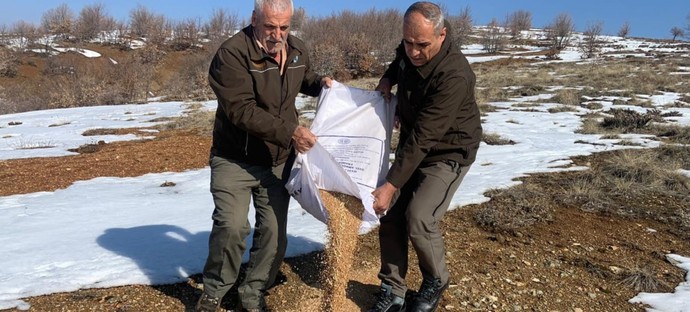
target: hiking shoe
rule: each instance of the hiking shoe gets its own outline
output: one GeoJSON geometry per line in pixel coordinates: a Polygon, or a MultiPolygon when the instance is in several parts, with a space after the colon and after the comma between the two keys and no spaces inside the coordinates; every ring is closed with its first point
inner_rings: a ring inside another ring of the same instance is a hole
{"type": "Polygon", "coordinates": [[[218,298],[213,297],[204,293],[200,296],[200,297],[195,307],[195,312],[216,312],[220,305],[221,300],[218,298]]]}
{"type": "Polygon", "coordinates": [[[420,288],[416,295],[412,299],[408,308],[407,312],[434,312],[438,305],[443,292],[447,289],[449,283],[442,284],[440,279],[434,279],[432,280],[424,279],[420,288]]]}
{"type": "Polygon", "coordinates": [[[382,283],[380,291],[378,295],[377,301],[374,306],[366,312],[405,312],[405,301],[403,298],[393,294],[392,291],[392,286],[382,283]]]}
{"type": "Polygon", "coordinates": [[[265,299],[262,295],[259,299],[259,305],[258,307],[250,308],[245,308],[238,311],[247,312],[270,312],[270,311],[267,307],[265,300],[265,299]]]}

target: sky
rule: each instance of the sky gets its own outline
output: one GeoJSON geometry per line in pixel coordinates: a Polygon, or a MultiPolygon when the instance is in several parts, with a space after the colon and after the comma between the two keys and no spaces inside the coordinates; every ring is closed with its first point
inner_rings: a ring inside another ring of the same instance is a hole
{"type": "MultiPolygon", "coordinates": [[[[624,23],[628,22],[630,26],[630,36],[663,39],[671,38],[670,30],[673,26],[684,28],[690,23],[686,18],[690,13],[686,0],[660,0],[656,1],[634,0],[590,0],[568,1],[516,0],[474,0],[466,1],[444,0],[435,2],[444,5],[450,14],[457,14],[465,8],[469,6],[475,25],[485,25],[495,18],[499,21],[504,21],[507,15],[519,10],[531,12],[533,19],[533,27],[541,28],[549,24],[561,13],[568,13],[572,18],[578,31],[584,31],[590,24],[603,22],[604,34],[615,35],[624,23]]],[[[141,5],[153,12],[175,20],[191,18],[207,20],[213,9],[223,8],[235,13],[241,18],[249,18],[253,7],[253,1],[243,0],[200,0],[192,1],[170,0],[120,0],[116,3],[92,0],[30,0],[26,1],[4,0],[5,4],[0,12],[0,25],[10,26],[20,20],[39,24],[43,13],[48,10],[66,3],[76,15],[85,5],[92,5],[100,2],[104,4],[107,12],[118,20],[126,21],[131,10],[141,5]]],[[[353,0],[349,1],[293,0],[295,7],[304,7],[308,16],[326,16],[346,10],[361,12],[371,9],[397,9],[403,12],[413,1],[384,0],[374,1],[353,0]]]]}
{"type": "MultiPolygon", "coordinates": [[[[187,277],[201,272],[205,260],[213,203],[208,190],[210,171],[206,168],[177,172],[155,173],[126,178],[104,177],[76,182],[64,189],[0,197],[0,309],[15,307],[26,310],[30,305],[20,298],[87,288],[98,288],[137,284],[166,284],[186,281],[187,277]],[[166,182],[173,182],[173,186],[161,187],[166,182]]],[[[481,145],[475,162],[452,200],[451,209],[487,201],[483,193],[489,190],[506,188],[517,184],[516,178],[531,173],[586,169],[573,166],[570,157],[623,148],[640,148],[615,144],[620,139],[601,139],[599,135],[575,133],[581,124],[581,115],[592,111],[580,106],[577,112],[548,113],[548,109],[561,105],[547,101],[563,86],[548,86],[543,94],[489,103],[499,109],[483,116],[484,131],[518,143],[513,145],[481,145]],[[536,104],[526,108],[525,103],[536,104]]],[[[108,142],[137,139],[131,135],[82,137],[84,130],[103,128],[151,127],[153,118],[181,116],[189,106],[181,102],[153,102],[145,105],[121,105],[49,110],[0,115],[0,160],[34,157],[55,157],[74,154],[67,149],[102,140],[108,142]]],[[[293,199],[290,204],[288,222],[288,258],[324,248],[327,230],[325,226],[293,199]]],[[[629,301],[648,304],[657,311],[669,312],[690,311],[690,273],[687,282],[679,284],[674,293],[640,293],[629,301]]],[[[666,92],[653,95],[636,95],[650,100],[662,113],[670,108],[663,107],[679,99],[680,94],[666,92]]],[[[659,142],[640,135],[628,134],[620,138],[649,147],[658,146],[659,142]]],[[[679,268],[690,270],[690,255],[670,254],[666,257],[679,268]]],[[[665,117],[686,126],[690,124],[690,108],[673,107],[681,116],[665,117]]],[[[611,108],[617,97],[596,100],[605,111],[611,108]]],[[[571,51],[564,51],[562,61],[579,62],[579,57],[571,51]]],[[[646,112],[646,107],[616,105],[616,108],[646,112]]],[[[204,109],[213,110],[216,104],[211,101],[203,103],[204,109]]],[[[678,68],[677,75],[688,75],[690,68],[678,68]]],[[[644,42],[628,42],[627,49],[633,49],[644,42]]],[[[484,58],[469,58],[472,63],[488,60],[484,58]]],[[[89,58],[97,55],[83,51],[89,58]]],[[[648,235],[654,231],[639,229],[648,235]]],[[[319,132],[320,137],[330,134],[319,132]]]]}

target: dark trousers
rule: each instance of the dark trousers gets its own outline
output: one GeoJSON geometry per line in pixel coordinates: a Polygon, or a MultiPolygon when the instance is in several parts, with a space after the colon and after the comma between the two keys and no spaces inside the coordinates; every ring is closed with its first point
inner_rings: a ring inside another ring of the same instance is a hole
{"type": "Polygon", "coordinates": [[[275,167],[250,165],[215,156],[210,159],[211,173],[211,191],[215,206],[212,217],[213,225],[209,240],[209,253],[203,272],[204,292],[213,297],[222,298],[237,281],[244,252],[246,248],[246,239],[251,229],[248,217],[250,200],[252,200],[256,211],[254,232],[245,277],[238,289],[240,301],[245,309],[259,307],[262,294],[274,279],[284,256],[287,244],[286,232],[288,207],[290,198],[281,176],[285,165],[275,167]]]}
{"type": "Polygon", "coordinates": [[[407,289],[405,279],[408,269],[408,241],[411,243],[417,255],[421,272],[424,279],[439,279],[444,283],[448,282],[450,275],[445,262],[445,250],[442,233],[439,227],[442,218],[448,209],[452,198],[470,167],[460,165],[453,161],[439,161],[431,163],[420,165],[410,179],[399,191],[398,198],[385,216],[380,219],[379,237],[381,257],[381,268],[378,276],[382,282],[391,285],[396,296],[404,297],[407,289]]]}

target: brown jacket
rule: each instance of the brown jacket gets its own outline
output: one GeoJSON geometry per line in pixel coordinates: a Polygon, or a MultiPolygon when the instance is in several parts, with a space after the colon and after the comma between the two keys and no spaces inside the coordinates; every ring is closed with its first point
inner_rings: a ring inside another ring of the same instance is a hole
{"type": "Polygon", "coordinates": [[[295,106],[295,99],[299,92],[316,97],[321,89],[320,83],[321,77],[312,72],[306,47],[302,41],[292,35],[288,36],[287,59],[285,73],[281,76],[278,63],[260,48],[253,35],[253,27],[249,26],[224,42],[215,54],[209,69],[209,82],[218,99],[218,105],[215,117],[211,154],[250,164],[275,166],[285,162],[290,152],[292,135],[298,124],[298,113],[295,106]]]}
{"type": "Polygon", "coordinates": [[[420,67],[413,66],[406,55],[403,43],[396,49],[396,57],[382,77],[389,79],[392,85],[397,84],[398,115],[401,123],[400,142],[396,151],[395,160],[387,176],[387,181],[399,188],[405,184],[419,165],[426,162],[445,160],[451,160],[465,166],[474,162],[482,135],[480,113],[475,100],[475,90],[476,77],[464,55],[452,43],[448,34],[438,54],[432,58],[430,62],[420,67]]]}

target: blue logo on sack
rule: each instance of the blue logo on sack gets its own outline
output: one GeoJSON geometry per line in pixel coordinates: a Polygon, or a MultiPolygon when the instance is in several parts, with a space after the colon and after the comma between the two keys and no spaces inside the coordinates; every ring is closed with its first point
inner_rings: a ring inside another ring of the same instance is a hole
{"type": "Polygon", "coordinates": [[[341,144],[350,144],[351,142],[351,140],[347,138],[340,138],[339,140],[338,138],[338,143],[341,144]]]}

